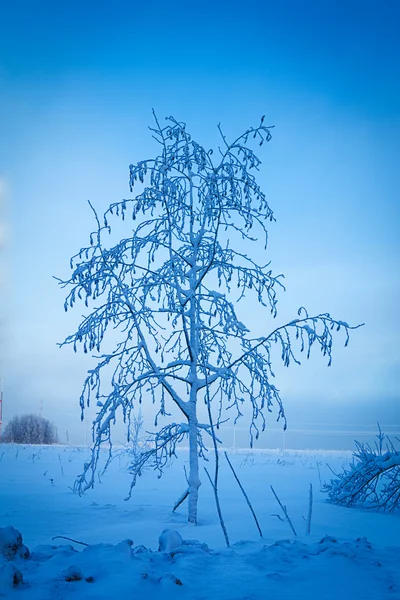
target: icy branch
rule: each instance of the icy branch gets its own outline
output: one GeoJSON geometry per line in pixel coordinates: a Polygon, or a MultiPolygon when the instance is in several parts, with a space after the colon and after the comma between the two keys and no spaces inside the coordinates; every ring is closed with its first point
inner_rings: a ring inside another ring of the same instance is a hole
{"type": "Polygon", "coordinates": [[[331,502],[344,506],[361,506],[365,508],[393,512],[400,507],[400,453],[389,439],[379,430],[375,447],[356,441],[356,449],[353,454],[354,461],[333,479],[323,486],[323,491],[327,492],[331,502]],[[386,449],[383,447],[386,442],[386,449]]]}

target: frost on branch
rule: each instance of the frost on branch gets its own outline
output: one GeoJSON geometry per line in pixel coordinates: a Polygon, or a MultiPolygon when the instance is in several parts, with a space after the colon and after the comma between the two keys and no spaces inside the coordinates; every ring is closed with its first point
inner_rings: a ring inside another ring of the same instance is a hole
{"type": "Polygon", "coordinates": [[[221,146],[216,153],[206,150],[190,137],[184,124],[170,117],[163,128],[155,116],[155,127],[150,129],[160,149],[157,156],[130,166],[130,187],[133,197],[112,203],[101,219],[92,206],[97,226],[90,236],[89,243],[72,258],[70,279],[58,281],[68,290],[65,311],[79,302],[90,309],[75,332],[62,343],[93,354],[96,362],[85,380],[80,401],[82,419],[86,407],[95,402],[99,410],[93,422],[93,447],[91,457],[75,487],[80,493],[93,485],[101,445],[108,444],[111,452],[111,428],[119,416],[126,423],[128,444],[134,411],[142,403],[152,403],[159,407],[155,422],[168,419],[170,407],[175,404],[184,417],[185,425],[168,424],[154,434],[152,452],[145,452],[131,464],[133,486],[144,460],[154,461],[155,468],[161,473],[167,457],[184,438],[188,439],[190,460],[189,478],[189,521],[195,522],[200,481],[198,458],[205,453],[200,433],[210,433],[209,427],[198,423],[198,405],[211,404],[216,431],[227,418],[239,419],[245,402],[250,406],[250,444],[266,428],[266,415],[276,409],[276,418],[287,424],[278,388],[273,383],[271,348],[278,344],[284,365],[299,361],[294,352],[310,355],[311,347],[318,347],[331,363],[332,331],[343,329],[347,345],[349,326],[327,314],[310,316],[302,308],[297,319],[279,327],[270,327],[252,334],[238,313],[241,301],[251,299],[265,307],[267,316],[277,316],[277,289],[284,289],[281,276],[273,273],[269,263],[259,261],[267,252],[268,226],[274,219],[273,213],[255,178],[261,162],[250,147],[255,140],[260,146],[271,139],[270,129],[262,121],[229,144],[220,127],[221,146]],[[121,220],[126,222],[126,238],[120,236],[121,220]]]}
{"type": "Polygon", "coordinates": [[[360,506],[371,509],[393,512],[400,507],[400,451],[394,446],[392,442],[379,428],[379,433],[374,447],[355,441],[356,449],[353,454],[354,459],[352,463],[322,488],[328,495],[331,502],[344,506],[351,507],[360,506]]]}
{"type": "MultiPolygon", "coordinates": [[[[157,472],[160,478],[164,469],[168,464],[172,457],[177,457],[176,452],[176,448],[188,435],[189,431],[188,424],[179,424],[173,423],[163,427],[160,431],[150,434],[145,448],[132,457],[128,470],[132,477],[129,494],[126,500],[128,500],[131,496],[133,488],[136,484],[137,478],[142,472],[145,467],[151,468],[157,472]]],[[[209,433],[209,425],[197,424],[197,441],[199,457],[207,460],[206,455],[207,449],[204,444],[201,433],[201,428],[209,433]]]]}

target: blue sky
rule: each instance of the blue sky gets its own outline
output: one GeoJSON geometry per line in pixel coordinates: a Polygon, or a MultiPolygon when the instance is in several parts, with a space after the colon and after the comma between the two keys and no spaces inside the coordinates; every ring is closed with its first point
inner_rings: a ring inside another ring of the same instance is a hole
{"type": "Polygon", "coordinates": [[[399,110],[400,94],[398,25],[400,9],[397,2],[290,2],[211,3],[155,2],[76,3],[16,2],[2,8],[0,30],[0,174],[3,192],[2,215],[7,234],[3,260],[6,323],[2,343],[2,373],[5,380],[5,420],[16,412],[37,411],[43,401],[43,412],[56,421],[60,430],[80,428],[77,398],[87,363],[80,357],[55,347],[80,319],[63,313],[63,296],[51,275],[67,275],[69,257],[86,242],[92,223],[87,198],[100,210],[128,193],[128,164],[154,154],[155,148],[147,129],[153,107],[161,118],[170,114],[186,122],[193,135],[208,148],[218,143],[216,126],[220,121],[229,137],[258,122],[262,113],[274,128],[272,141],[260,154],[263,164],[259,178],[278,220],[271,226],[269,255],[276,271],[285,273],[288,292],[281,298],[279,320],[290,320],[302,303],[312,312],[326,312],[354,323],[366,321],[366,328],[355,332],[346,352],[338,347],[333,367],[327,370],[318,358],[300,369],[279,372],[278,386],[296,418],[341,419],[368,417],[372,422],[386,418],[398,422],[400,393],[398,304],[400,300],[399,261],[399,110]]]}

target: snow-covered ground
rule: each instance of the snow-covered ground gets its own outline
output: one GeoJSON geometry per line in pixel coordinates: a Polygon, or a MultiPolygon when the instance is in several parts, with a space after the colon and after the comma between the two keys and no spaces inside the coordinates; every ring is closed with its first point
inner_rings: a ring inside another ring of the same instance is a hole
{"type": "MultiPolygon", "coordinates": [[[[377,600],[400,600],[400,513],[389,515],[329,505],[319,483],[331,477],[327,463],[336,471],[352,458],[349,452],[276,451],[231,453],[230,458],[253,505],[263,532],[261,539],[241,492],[222,454],[219,485],[221,505],[231,545],[226,548],[217,515],[211,487],[204,473],[200,493],[198,526],[187,524],[186,502],[173,514],[171,508],[186,486],[184,468],[189,456],[183,450],[166,470],[161,480],[151,471],[144,471],[129,501],[124,501],[129,487],[125,457],[117,457],[92,490],[80,498],[70,490],[88,454],[85,448],[1,445],[0,450],[0,528],[12,526],[21,532],[24,543],[31,552],[29,558],[14,555],[12,562],[0,557],[0,597],[41,600],[84,599],[172,598],[234,600],[260,599],[377,600]],[[165,529],[176,530],[185,541],[170,552],[158,551],[160,534],[165,529]],[[306,537],[309,483],[314,491],[311,534],[306,537]],[[271,490],[271,484],[287,510],[298,535],[293,534],[271,490]],[[23,583],[12,585],[14,574],[12,564],[22,573],[23,583]],[[65,536],[84,542],[86,546],[60,539],[53,540],[53,536],[65,536]]],[[[11,530],[5,530],[3,538],[12,535],[11,530]]]]}

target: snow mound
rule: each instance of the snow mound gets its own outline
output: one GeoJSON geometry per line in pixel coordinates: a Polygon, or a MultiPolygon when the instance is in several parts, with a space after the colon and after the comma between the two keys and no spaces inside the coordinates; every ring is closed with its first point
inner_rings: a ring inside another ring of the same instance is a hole
{"type": "MultiPolygon", "coordinates": [[[[196,540],[183,540],[177,530],[163,530],[159,538],[160,552],[155,552],[143,546],[134,546],[132,540],[126,539],[117,544],[95,544],[78,551],[69,546],[40,545],[26,559],[17,553],[14,561],[0,556],[0,598],[14,599],[45,600],[56,598],[60,600],[109,600],[113,598],[150,598],[156,600],[178,597],[182,600],[197,600],[201,598],[217,598],[221,600],[238,600],[266,598],[294,598],[312,600],[330,600],[360,598],[364,600],[398,599],[400,590],[400,574],[398,570],[400,548],[377,548],[364,537],[351,541],[343,541],[328,535],[309,543],[299,540],[281,540],[267,546],[263,540],[256,542],[240,541],[228,548],[215,551],[196,540]]],[[[22,537],[8,528],[2,539],[18,541],[19,548],[22,544],[22,537]]]]}
{"type": "Polygon", "coordinates": [[[0,557],[0,597],[5,595],[7,591],[17,586],[23,582],[23,577],[21,572],[16,565],[12,562],[0,557]]]}
{"type": "Polygon", "coordinates": [[[76,581],[80,581],[85,578],[80,568],[74,565],[70,565],[67,569],[63,571],[62,576],[65,581],[70,582],[76,581]]]}
{"type": "Polygon", "coordinates": [[[9,560],[10,560],[16,557],[25,558],[29,557],[29,550],[23,543],[22,535],[18,530],[11,526],[6,526],[8,527],[0,528],[0,555],[9,560]]]}
{"type": "Polygon", "coordinates": [[[181,536],[178,531],[170,529],[164,529],[159,538],[159,552],[172,552],[176,550],[182,546],[183,540],[181,536]]]}

